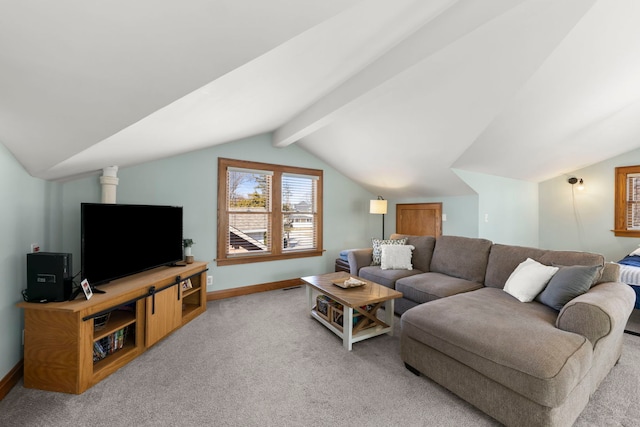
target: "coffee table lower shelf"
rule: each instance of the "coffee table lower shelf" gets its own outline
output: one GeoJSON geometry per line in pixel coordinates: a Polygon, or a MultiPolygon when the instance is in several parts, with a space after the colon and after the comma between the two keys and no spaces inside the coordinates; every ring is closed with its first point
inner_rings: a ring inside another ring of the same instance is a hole
{"type": "MultiPolygon", "coordinates": [[[[344,328],[341,330],[326,320],[317,313],[314,306],[311,312],[311,316],[317,320],[335,334],[343,340],[343,344],[346,349],[350,351],[352,350],[352,344],[363,340],[384,334],[392,335],[393,331],[393,327],[385,323],[386,326],[376,325],[368,327],[354,334],[352,333],[353,329],[353,325],[352,321],[353,315],[353,309],[346,307],[346,308],[343,324],[352,325],[352,327],[345,333],[344,328]],[[346,311],[351,311],[350,316],[346,311]]],[[[392,314],[393,312],[393,300],[389,300],[386,305],[390,304],[390,307],[385,306],[385,314],[389,309],[392,314]]]]}

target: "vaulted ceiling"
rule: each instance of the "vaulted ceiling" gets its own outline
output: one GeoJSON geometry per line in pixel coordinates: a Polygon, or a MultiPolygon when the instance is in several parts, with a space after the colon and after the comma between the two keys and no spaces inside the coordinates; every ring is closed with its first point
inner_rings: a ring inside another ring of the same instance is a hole
{"type": "Polygon", "coordinates": [[[320,0],[114,0],[99,2],[80,0],[0,0],[0,140],[32,176],[50,180],[63,180],[94,173],[111,164],[125,167],[272,131],[274,147],[297,144],[373,192],[391,198],[461,195],[473,192],[453,171],[459,169],[528,181],[539,182],[640,147],[640,2],[633,0],[320,0]]]}

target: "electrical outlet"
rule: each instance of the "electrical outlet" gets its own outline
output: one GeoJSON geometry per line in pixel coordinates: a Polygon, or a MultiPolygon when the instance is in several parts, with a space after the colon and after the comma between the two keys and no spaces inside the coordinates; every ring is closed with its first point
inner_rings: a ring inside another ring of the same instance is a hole
{"type": "Polygon", "coordinates": [[[31,253],[36,253],[40,251],[40,245],[37,243],[32,243],[31,246],[31,253]]]}
{"type": "Polygon", "coordinates": [[[208,277],[207,275],[207,286],[209,286],[213,285],[213,277],[209,275],[208,277]]]}

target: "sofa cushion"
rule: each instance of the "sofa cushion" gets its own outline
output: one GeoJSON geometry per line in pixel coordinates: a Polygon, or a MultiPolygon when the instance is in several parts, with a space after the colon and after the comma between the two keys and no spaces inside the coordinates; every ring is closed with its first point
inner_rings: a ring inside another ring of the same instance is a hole
{"type": "Polygon", "coordinates": [[[410,270],[382,270],[380,266],[364,266],[359,271],[358,276],[390,288],[395,289],[396,280],[405,277],[422,273],[422,271],[416,269],[410,270]]]}
{"type": "Polygon", "coordinates": [[[493,244],[489,255],[484,285],[488,287],[493,287],[503,289],[507,280],[520,263],[529,258],[540,261],[539,260],[546,251],[541,249],[527,247],[498,244],[493,244]]]}
{"type": "Polygon", "coordinates": [[[549,265],[570,266],[574,265],[591,266],[595,265],[599,266],[599,270],[593,280],[592,285],[598,282],[604,269],[605,259],[603,255],[593,253],[577,251],[560,251],[548,250],[540,257],[539,261],[544,264],[549,265]]]}
{"type": "Polygon", "coordinates": [[[436,238],[432,236],[416,236],[400,234],[392,234],[391,239],[406,239],[406,244],[415,246],[412,257],[412,262],[413,268],[425,272],[429,271],[435,245],[436,238]]]}
{"type": "Polygon", "coordinates": [[[504,287],[504,291],[515,297],[522,302],[531,302],[545,287],[550,280],[559,269],[558,267],[546,266],[528,257],[526,260],[519,264],[509,277],[504,287]]]}
{"type": "MultiPolygon", "coordinates": [[[[604,257],[598,254],[576,251],[564,251],[546,250],[528,247],[498,244],[493,244],[489,256],[484,284],[485,286],[490,287],[503,288],[510,275],[520,263],[528,258],[531,258],[545,265],[560,265],[564,266],[579,265],[597,265],[604,266],[604,257]]],[[[599,274],[593,281],[598,282],[600,278],[599,274]]]]}
{"type": "Polygon", "coordinates": [[[561,266],[558,271],[551,279],[543,291],[538,296],[536,300],[559,311],[566,303],[589,290],[592,284],[600,272],[600,266],[596,265],[592,266],[561,266]]]}
{"type": "Polygon", "coordinates": [[[396,285],[396,290],[403,293],[403,297],[419,304],[464,292],[475,290],[484,286],[479,283],[470,281],[433,272],[429,272],[402,278],[397,280],[396,285]]]}
{"type": "Polygon", "coordinates": [[[374,238],[372,241],[372,249],[373,247],[372,255],[372,259],[371,266],[379,266],[381,263],[381,245],[403,245],[406,243],[406,239],[378,239],[374,238]]]}
{"type": "Polygon", "coordinates": [[[592,363],[592,346],[585,337],[555,327],[556,311],[540,303],[523,304],[500,289],[484,287],[475,291],[460,294],[419,305],[406,311],[401,318],[402,340],[412,339],[424,344],[454,359],[494,381],[539,404],[549,407],[556,407],[562,404],[569,394],[588,373],[592,363]]]}
{"type": "Polygon", "coordinates": [[[430,267],[430,271],[468,280],[474,282],[483,283],[484,281],[488,258],[492,243],[491,241],[485,239],[454,236],[441,236],[436,239],[435,247],[430,267]]]}
{"type": "Polygon", "coordinates": [[[412,253],[414,246],[404,244],[406,245],[381,245],[381,267],[383,270],[390,269],[413,270],[411,261],[412,259],[412,253]]]}

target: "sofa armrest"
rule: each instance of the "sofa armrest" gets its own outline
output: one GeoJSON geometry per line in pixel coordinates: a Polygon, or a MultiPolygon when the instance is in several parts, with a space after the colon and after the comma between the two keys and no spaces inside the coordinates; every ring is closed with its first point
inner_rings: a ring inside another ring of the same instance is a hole
{"type": "Polygon", "coordinates": [[[350,274],[356,276],[357,276],[360,269],[365,266],[369,266],[372,262],[372,258],[373,248],[365,248],[361,249],[356,249],[349,252],[347,256],[350,268],[350,274]]]}
{"type": "Polygon", "coordinates": [[[617,330],[623,332],[634,305],[635,295],[630,286],[620,282],[606,282],[595,285],[587,292],[573,299],[564,306],[557,317],[556,326],[560,329],[580,334],[588,339],[595,348],[600,339],[617,330]]]}

